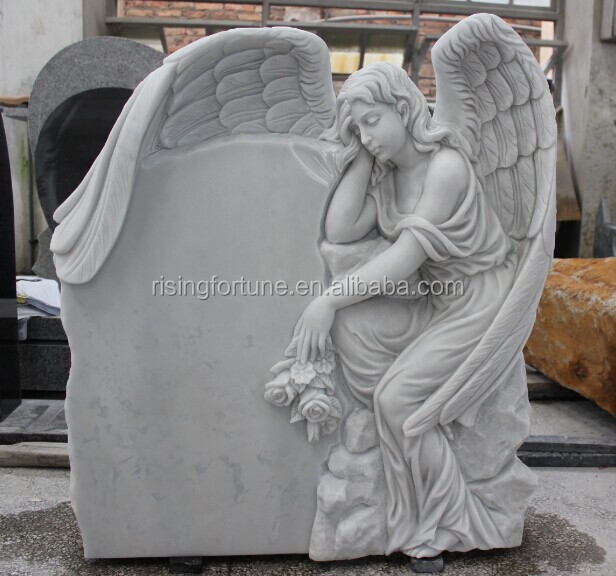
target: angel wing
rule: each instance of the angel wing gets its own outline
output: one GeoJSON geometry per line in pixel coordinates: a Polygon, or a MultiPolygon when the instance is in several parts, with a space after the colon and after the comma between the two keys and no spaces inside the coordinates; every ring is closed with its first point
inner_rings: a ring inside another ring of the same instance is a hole
{"type": "Polygon", "coordinates": [[[545,78],[533,54],[514,30],[498,17],[487,14],[477,14],[464,20],[441,37],[431,51],[437,84],[437,96],[434,121],[456,128],[469,143],[472,161],[482,188],[506,232],[513,240],[519,255],[518,268],[512,289],[498,315],[474,351],[452,376],[404,424],[405,435],[412,436],[422,433],[437,423],[446,424],[456,420],[469,426],[484,399],[509,375],[516,363],[522,361],[521,352],[532,328],[539,299],[552,257],[555,227],[555,172],[556,132],[555,111],[545,78]]]}
{"type": "Polygon", "coordinates": [[[59,222],[51,243],[58,276],[64,282],[78,284],[88,282],[100,269],[119,236],[129,206],[134,180],[143,159],[162,150],[195,145],[218,138],[241,134],[272,133],[317,138],[333,123],[335,115],[335,99],[330,72],[329,54],[326,44],[316,36],[297,29],[279,27],[270,29],[230,30],[198,41],[166,58],[163,65],[147,77],[137,88],[123,110],[99,156],[79,187],[57,210],[53,217],[59,222]]]}

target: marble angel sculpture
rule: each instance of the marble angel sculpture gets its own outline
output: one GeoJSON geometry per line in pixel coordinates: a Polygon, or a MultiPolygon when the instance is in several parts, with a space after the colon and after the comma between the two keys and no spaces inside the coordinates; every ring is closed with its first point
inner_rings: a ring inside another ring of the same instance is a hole
{"type": "MultiPolygon", "coordinates": [[[[51,242],[58,274],[63,283],[63,308],[76,358],[91,357],[77,314],[84,293],[116,280],[112,266],[128,227],[139,242],[149,221],[127,218],[131,206],[155,196],[168,203],[175,192],[159,190],[167,164],[155,161],[207,149],[209,155],[230,142],[285,154],[286,162],[310,172],[315,188],[332,190],[319,243],[330,277],[344,287],[356,280],[372,285],[387,281],[432,288],[431,294],[406,296],[330,290],[310,303],[300,316],[283,370],[297,374],[304,392],[321,373],[314,402],[305,402],[300,416],[325,427],[312,427],[312,439],[334,432],[344,409],[329,375],[340,369],[355,402],[374,413],[386,485],[386,539],[364,554],[402,552],[416,558],[437,556],[444,550],[461,551],[520,545],[525,509],[535,477],[514,456],[528,429],[529,412],[522,349],[530,332],[552,254],[555,223],[554,173],[556,132],[553,106],[542,71],[521,38],[498,17],[483,14],[469,17],[446,33],[432,49],[438,99],[433,119],[424,98],[400,67],[377,63],[351,76],[335,101],[326,45],[314,35],[289,28],[238,30],[216,34],[173,54],[133,92],[102,152],[78,189],[55,213],[59,225],[51,242]],[[450,282],[464,288],[451,294],[433,287],[450,282]],[[314,372],[297,366],[315,362],[320,368],[314,372]]],[[[163,530],[186,525],[187,514],[198,527],[207,515],[195,503],[213,507],[212,484],[190,474],[202,461],[184,467],[188,485],[199,493],[187,505],[164,508],[165,522],[144,522],[152,536],[138,549],[129,537],[116,537],[125,526],[122,507],[104,507],[115,520],[99,524],[89,494],[90,448],[72,462],[74,498],[89,557],[184,554],[186,550],[161,548],[150,543],[175,541],[163,530]]],[[[235,523],[226,521],[241,505],[236,499],[210,530],[222,530],[216,554],[297,552],[306,540],[297,531],[297,514],[273,513],[279,542],[291,531],[300,535],[285,548],[273,548],[271,535],[237,516],[235,523]]],[[[273,491],[257,480],[273,473],[244,448],[272,440],[269,427],[238,416],[232,443],[210,431],[212,450],[222,448],[242,461],[247,478],[255,479],[245,499],[273,491]]],[[[67,417],[74,442],[83,436],[97,416],[87,412],[86,364],[74,361],[70,378],[84,381],[68,388],[67,417]]],[[[241,364],[246,374],[220,383],[220,389],[238,387],[231,409],[249,400],[244,384],[268,362],[272,337],[258,351],[243,348],[224,366],[228,373],[241,364]],[[256,363],[243,366],[247,356],[256,363]]],[[[288,322],[288,333],[276,336],[286,344],[298,315],[297,300],[286,299],[271,320],[272,308],[252,306],[256,324],[288,322]]],[[[207,389],[192,385],[182,409],[194,411],[200,426],[201,411],[212,408],[207,389]]],[[[196,261],[210,257],[197,238],[172,254],[196,261]]],[[[232,347],[237,309],[229,304],[223,320],[213,316],[232,347]]],[[[163,444],[171,456],[180,450],[159,429],[150,426],[157,459],[163,444]]],[[[125,499],[149,514],[151,502],[127,482],[125,499]]],[[[294,476],[287,457],[279,473],[301,489],[314,481],[309,475],[294,476]]],[[[179,421],[186,421],[173,399],[151,413],[179,421]]],[[[95,389],[113,404],[122,383],[110,377],[108,386],[95,389]]],[[[196,441],[183,457],[201,453],[202,434],[180,434],[181,442],[196,441]]],[[[162,357],[158,366],[164,377],[156,390],[170,394],[172,376],[162,357]]],[[[202,321],[173,301],[176,313],[197,332],[202,321]]],[[[299,391],[289,388],[288,395],[272,393],[270,400],[286,406],[299,391]]],[[[220,202],[209,223],[224,238],[220,202]]],[[[317,559],[352,557],[344,548],[329,556],[310,550],[317,559]]],[[[201,213],[188,208],[183,214],[197,230],[201,213]]],[[[276,218],[268,210],[260,212],[270,236],[276,218]]],[[[203,541],[198,529],[186,534],[199,552],[203,541]]],[[[196,349],[196,337],[177,349],[177,356],[196,349]]],[[[307,230],[303,217],[288,209],[302,234],[307,230]]],[[[217,182],[223,190],[237,183],[225,173],[217,182]]],[[[119,488],[114,484],[99,490],[102,502],[119,488]]],[[[146,369],[156,359],[144,355],[138,367],[150,376],[146,369]]],[[[279,165],[287,186],[294,192],[288,167],[279,165]]],[[[122,336],[110,325],[106,347],[122,336]]],[[[195,167],[196,189],[207,183],[195,167]]],[[[106,305],[118,307],[123,298],[113,298],[106,305]]],[[[256,212],[241,213],[248,225],[256,212]]],[[[128,456],[113,462],[120,471],[128,456]]],[[[259,526],[266,526],[259,501],[259,526]]],[[[297,263],[278,256],[288,268],[297,263]]],[[[98,370],[108,378],[106,362],[98,370]]],[[[168,486],[163,477],[155,487],[168,486]]]]}
{"type": "MultiPolygon", "coordinates": [[[[442,552],[517,546],[521,543],[524,509],[535,479],[514,456],[522,437],[506,439],[509,433],[485,413],[486,399],[497,397],[502,387],[521,389],[520,403],[528,407],[522,349],[530,331],[552,254],[555,220],[554,190],[555,132],[554,110],[546,81],[532,53],[510,27],[497,17],[483,14],[465,19],[443,36],[431,50],[437,85],[437,101],[433,118],[422,94],[402,69],[387,63],[376,63],[351,75],[338,94],[333,135],[343,147],[337,159],[342,176],[332,196],[324,220],[324,252],[333,251],[332,245],[358,243],[375,231],[388,241],[386,247],[337,280],[344,290],[329,290],[308,305],[295,328],[296,359],[302,365],[322,356],[330,332],[347,386],[357,401],[374,411],[387,488],[386,555],[398,550],[414,558],[434,558],[442,552]],[[472,468],[485,459],[484,446],[459,446],[466,429],[473,430],[510,455],[503,466],[474,479],[472,468]],[[384,295],[387,282],[412,284],[402,295],[384,295]],[[376,283],[382,287],[381,294],[351,289],[376,283]],[[422,286],[431,292],[421,298],[422,286]]],[[[521,416],[522,436],[528,433],[528,409],[521,416]]]]}

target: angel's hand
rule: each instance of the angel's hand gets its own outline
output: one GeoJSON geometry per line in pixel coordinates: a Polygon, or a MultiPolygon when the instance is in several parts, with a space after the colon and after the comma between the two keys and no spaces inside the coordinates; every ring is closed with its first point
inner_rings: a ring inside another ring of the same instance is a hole
{"type": "Polygon", "coordinates": [[[335,309],[331,303],[331,299],[324,296],[320,296],[314,300],[307,306],[295,327],[294,336],[299,336],[297,343],[297,350],[296,359],[303,363],[309,359],[313,362],[316,358],[319,351],[322,357],[325,355],[325,342],[333,324],[335,313],[335,309]]]}

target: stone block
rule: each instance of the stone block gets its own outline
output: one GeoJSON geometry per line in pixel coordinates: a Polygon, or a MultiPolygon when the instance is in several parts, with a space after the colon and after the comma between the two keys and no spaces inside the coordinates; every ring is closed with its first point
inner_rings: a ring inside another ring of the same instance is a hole
{"type": "Polygon", "coordinates": [[[333,475],[339,478],[344,478],[356,481],[366,480],[372,476],[374,471],[381,465],[381,456],[379,448],[374,448],[364,453],[356,454],[351,453],[341,444],[335,446],[332,450],[328,460],[328,468],[333,475]]]}
{"type": "Polygon", "coordinates": [[[338,512],[347,507],[347,491],[348,481],[335,477],[331,473],[327,473],[322,477],[317,490],[317,494],[318,508],[329,514],[338,512]]]}
{"type": "Polygon", "coordinates": [[[595,402],[616,417],[616,258],[599,259],[576,259],[556,260],[548,276],[538,310],[535,324],[524,351],[526,361],[551,379],[595,402]]]}
{"type": "Polygon", "coordinates": [[[377,508],[365,506],[353,511],[348,517],[341,521],[337,528],[335,538],[335,550],[338,558],[350,559],[367,555],[384,555],[387,532],[384,517],[377,508]]]}
{"type": "Polygon", "coordinates": [[[27,343],[20,343],[19,348],[21,383],[22,391],[64,392],[69,377],[71,362],[71,352],[68,345],[60,343],[47,343],[43,344],[27,343]]]}
{"type": "Polygon", "coordinates": [[[28,341],[45,340],[62,341],[67,342],[67,337],[62,324],[60,316],[34,316],[27,319],[27,337],[28,341]]]}
{"type": "Polygon", "coordinates": [[[364,452],[378,445],[379,442],[374,415],[370,410],[365,409],[355,411],[349,415],[345,422],[345,445],[348,451],[353,453],[364,452]]]}

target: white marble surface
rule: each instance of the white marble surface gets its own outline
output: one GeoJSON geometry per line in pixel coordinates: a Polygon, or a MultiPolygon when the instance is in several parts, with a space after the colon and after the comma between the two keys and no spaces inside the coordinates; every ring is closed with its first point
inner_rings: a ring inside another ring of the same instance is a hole
{"type": "Polygon", "coordinates": [[[104,267],[90,283],[63,286],[63,317],[73,354],[66,406],[73,479],[73,503],[82,533],[86,557],[105,557],[299,553],[307,550],[315,507],[319,464],[327,458],[328,440],[314,446],[306,444],[304,431],[288,424],[288,417],[263,401],[263,389],[271,367],[288,342],[292,324],[306,301],[298,296],[213,297],[204,301],[191,297],[152,296],[152,282],[161,278],[208,279],[217,274],[221,279],[284,280],[291,286],[299,280],[321,279],[324,271],[314,242],[328,190],[297,168],[288,139],[262,138],[258,145],[240,136],[179,154],[173,153],[141,171],[122,232],[104,267]]]}

